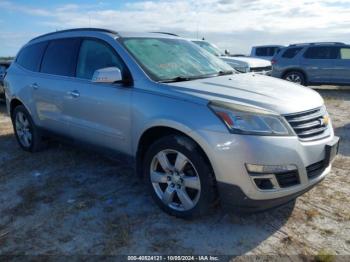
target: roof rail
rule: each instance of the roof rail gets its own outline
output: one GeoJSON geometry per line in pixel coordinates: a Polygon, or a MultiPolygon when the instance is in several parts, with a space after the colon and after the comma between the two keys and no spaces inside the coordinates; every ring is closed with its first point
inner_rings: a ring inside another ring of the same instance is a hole
{"type": "Polygon", "coordinates": [[[112,30],[100,28],[76,28],[72,29],[69,29],[57,31],[41,35],[30,40],[29,42],[30,42],[37,39],[51,35],[57,34],[60,33],[70,32],[81,31],[93,31],[104,32],[114,34],[118,34],[117,32],[112,30]]]}
{"type": "Polygon", "coordinates": [[[345,45],[345,43],[339,42],[312,42],[310,43],[303,43],[291,44],[288,46],[294,46],[309,45],[325,44],[334,45],[345,45]]]}
{"type": "Polygon", "coordinates": [[[175,36],[179,37],[179,35],[173,33],[165,32],[149,32],[152,33],[164,34],[168,35],[175,36]]]}

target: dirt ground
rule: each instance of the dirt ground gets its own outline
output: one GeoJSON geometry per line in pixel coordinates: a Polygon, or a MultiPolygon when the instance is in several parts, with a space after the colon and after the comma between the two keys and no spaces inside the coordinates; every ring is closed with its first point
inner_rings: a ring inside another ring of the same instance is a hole
{"type": "Polygon", "coordinates": [[[333,259],[335,255],[350,255],[350,90],[318,90],[325,99],[334,124],[336,134],[341,137],[340,154],[335,160],[332,171],[323,182],[309,192],[297,199],[296,203],[266,212],[247,216],[240,216],[226,213],[219,208],[214,215],[191,221],[187,221],[168,216],[155,206],[147,193],[143,184],[133,174],[132,168],[120,160],[111,161],[93,152],[54,143],[45,151],[34,154],[23,152],[16,143],[10,121],[5,112],[5,105],[0,103],[0,254],[32,255],[41,254],[89,255],[94,254],[112,255],[123,254],[139,255],[172,254],[188,255],[192,254],[223,255],[241,255],[274,254],[291,256],[297,255],[322,256],[327,259],[333,259]]]}

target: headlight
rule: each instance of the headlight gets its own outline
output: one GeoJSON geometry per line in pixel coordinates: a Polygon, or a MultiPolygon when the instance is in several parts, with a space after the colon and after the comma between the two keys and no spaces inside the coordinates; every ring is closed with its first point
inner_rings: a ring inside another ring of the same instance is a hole
{"type": "Polygon", "coordinates": [[[279,115],[269,111],[251,107],[240,105],[216,101],[211,101],[209,106],[214,112],[225,124],[228,128],[231,133],[258,135],[285,136],[291,136],[295,135],[293,131],[285,119],[279,115]]]}

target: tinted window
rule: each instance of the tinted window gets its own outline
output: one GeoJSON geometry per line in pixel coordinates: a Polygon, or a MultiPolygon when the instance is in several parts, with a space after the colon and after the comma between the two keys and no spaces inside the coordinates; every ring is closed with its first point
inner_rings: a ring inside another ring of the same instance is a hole
{"type": "Polygon", "coordinates": [[[310,59],[336,59],[338,56],[339,52],[339,48],[335,47],[321,46],[317,46],[319,47],[309,47],[305,53],[304,52],[304,57],[310,59]]]}
{"type": "Polygon", "coordinates": [[[259,47],[261,48],[256,48],[256,55],[259,56],[274,56],[275,53],[279,51],[279,48],[277,47],[259,47]]]}
{"type": "Polygon", "coordinates": [[[75,76],[75,69],[78,50],[81,39],[75,38],[73,39],[62,39],[50,41],[45,53],[41,67],[41,72],[50,74],[66,76],[75,76]]]}
{"type": "Polygon", "coordinates": [[[340,48],[340,59],[350,59],[350,48],[340,48]]]}
{"type": "Polygon", "coordinates": [[[294,58],[299,52],[302,48],[300,47],[298,48],[289,48],[286,50],[285,51],[282,56],[284,58],[294,58]]]}
{"type": "Polygon", "coordinates": [[[267,56],[267,52],[268,52],[267,48],[257,48],[256,51],[256,55],[259,56],[267,56]]]}
{"type": "Polygon", "coordinates": [[[39,69],[43,53],[46,47],[47,43],[48,42],[40,42],[42,43],[33,44],[22,49],[17,58],[16,61],[18,64],[27,69],[33,71],[38,71],[39,69]]]}
{"type": "Polygon", "coordinates": [[[83,40],[80,50],[77,68],[76,75],[78,78],[82,78],[91,79],[95,71],[95,70],[104,68],[109,67],[118,67],[122,71],[123,67],[120,59],[116,55],[112,48],[106,44],[100,41],[96,40],[83,40]]]}

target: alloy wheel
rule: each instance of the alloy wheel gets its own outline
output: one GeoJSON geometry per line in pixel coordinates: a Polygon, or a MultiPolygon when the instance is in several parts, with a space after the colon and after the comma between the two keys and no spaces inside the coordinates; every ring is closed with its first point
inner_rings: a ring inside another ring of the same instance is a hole
{"type": "Polygon", "coordinates": [[[302,82],[302,80],[300,76],[296,74],[289,74],[286,78],[286,80],[294,83],[301,84],[302,82]]]}
{"type": "Polygon", "coordinates": [[[16,114],[15,123],[16,133],[17,133],[19,140],[22,145],[23,146],[28,148],[31,146],[32,142],[32,134],[29,120],[28,119],[23,112],[19,112],[16,114]]]}
{"type": "Polygon", "coordinates": [[[173,209],[179,211],[186,211],[195,207],[199,199],[201,191],[201,187],[200,178],[196,169],[189,159],[183,154],[175,150],[167,149],[159,152],[154,156],[151,162],[150,173],[150,177],[153,188],[159,198],[164,204],[173,209]]]}

